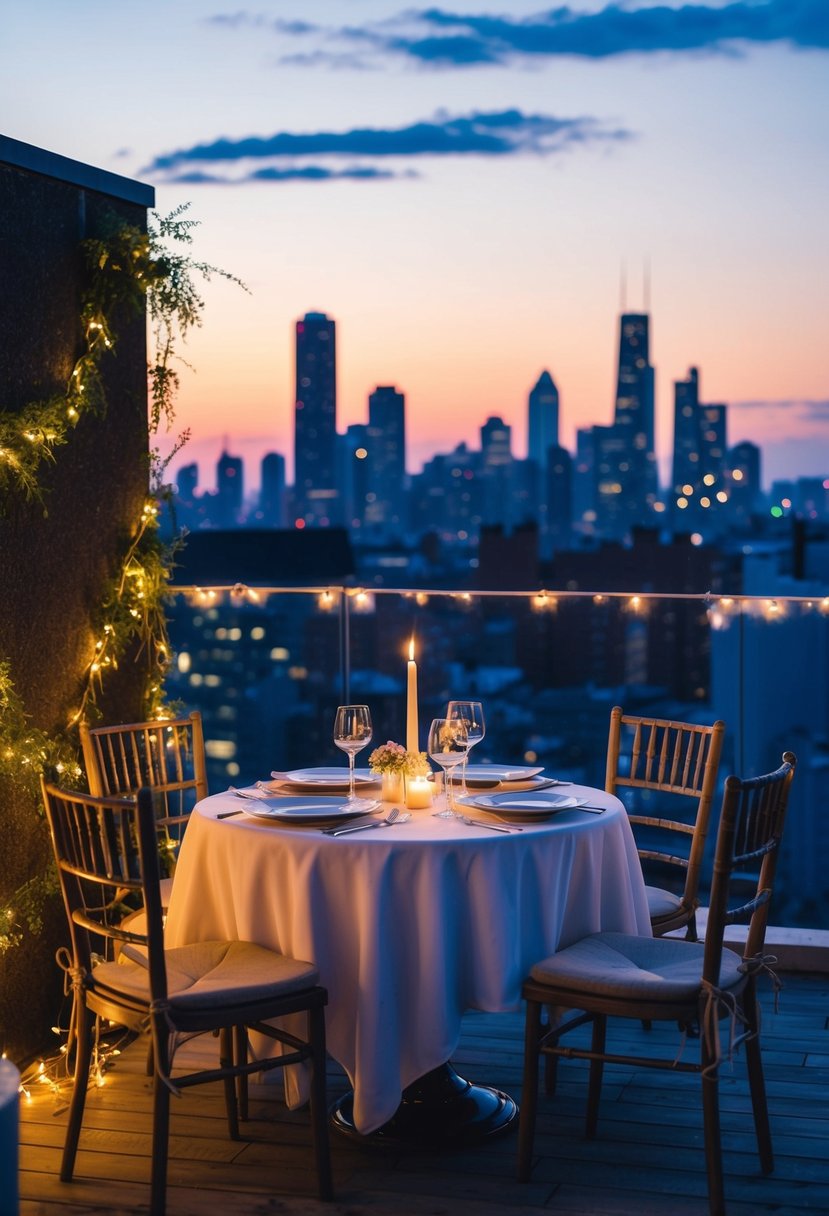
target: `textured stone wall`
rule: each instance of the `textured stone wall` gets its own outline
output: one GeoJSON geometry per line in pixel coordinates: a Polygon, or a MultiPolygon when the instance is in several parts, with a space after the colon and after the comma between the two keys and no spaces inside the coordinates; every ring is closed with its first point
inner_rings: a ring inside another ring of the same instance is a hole
{"type": "MultiPolygon", "coordinates": [[[[12,677],[33,726],[52,733],[63,729],[74,706],[95,644],[90,622],[107,581],[116,572],[125,541],[140,515],[147,488],[146,329],[143,317],[119,318],[117,352],[106,360],[107,415],[81,419],[68,444],[57,450],[55,463],[41,466],[45,505],[24,500],[18,492],[4,493],[0,502],[0,658],[10,661],[12,677]]],[[[80,305],[85,269],[78,245],[87,236],[95,235],[103,216],[111,211],[142,227],[147,216],[144,207],[0,162],[0,411],[12,411],[61,391],[82,348],[80,305]]],[[[66,937],[62,908],[57,901],[48,909],[43,932],[0,958],[0,1045],[16,1060],[43,1049],[60,1004],[61,978],[54,960],[55,949],[66,937]]],[[[42,812],[16,784],[0,786],[0,900],[47,867],[52,854],[42,812]]],[[[115,722],[140,718],[142,677],[137,664],[124,663],[108,685],[105,715],[115,722]]]]}

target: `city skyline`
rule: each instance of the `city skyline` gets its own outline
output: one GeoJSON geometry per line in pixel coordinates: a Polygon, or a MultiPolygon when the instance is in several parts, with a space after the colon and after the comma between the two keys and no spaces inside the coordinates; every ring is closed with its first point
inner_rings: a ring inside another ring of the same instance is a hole
{"type": "Polygon", "coordinates": [[[374,387],[393,384],[406,395],[412,471],[431,453],[470,438],[485,417],[500,416],[512,426],[516,452],[525,454],[525,396],[547,368],[561,395],[561,442],[573,450],[576,429],[614,420],[616,314],[646,308],[652,317],[651,362],[656,369],[655,422],[662,481],[669,458],[674,383],[698,366],[705,400],[729,403],[730,442],[757,441],[766,454],[764,478],[825,473],[829,465],[829,358],[824,351],[829,112],[829,8],[801,3],[587,4],[549,11],[463,0],[451,7],[413,10],[387,0],[352,0],[346,18],[335,0],[281,0],[247,12],[193,0],[170,6],[148,0],[140,15],[91,0],[76,6],[9,0],[0,57],[0,94],[15,138],[154,184],[161,214],[189,200],[197,221],[195,255],[241,277],[250,296],[219,279],[205,285],[205,326],[188,342],[177,424],[192,431],[189,458],[215,466],[226,433],[241,452],[292,451],[293,324],[308,311],[325,311],[340,326],[339,427],[362,422],[374,387]]]}
{"type": "MultiPolygon", "coordinates": [[[[560,393],[548,369],[544,369],[527,394],[518,430],[526,435],[526,444],[514,449],[515,425],[496,414],[479,419],[473,433],[452,448],[426,452],[418,469],[411,468],[404,429],[405,395],[394,386],[377,386],[367,397],[365,420],[337,427],[337,320],[322,312],[311,312],[296,320],[294,431],[288,445],[300,474],[291,481],[286,454],[259,440],[246,440],[260,449],[246,461],[233,449],[238,441],[223,435],[214,484],[188,444],[169,476],[175,484],[183,473],[184,485],[177,488],[184,497],[221,490],[224,466],[229,463],[245,486],[244,502],[253,505],[259,496],[263,480],[249,474],[258,465],[264,479],[269,462],[279,461],[282,486],[295,489],[295,510],[310,521],[322,517],[324,527],[337,520],[344,504],[342,478],[360,477],[337,464],[356,452],[355,471],[366,454],[366,445],[397,450],[395,479],[399,483],[408,471],[416,480],[434,462],[464,451],[484,451],[488,429],[502,427],[500,446],[511,461],[534,460],[543,480],[549,454],[577,461],[584,458],[584,442],[596,447],[587,460],[604,462],[605,478],[625,483],[609,495],[602,531],[618,532],[616,515],[630,524],[652,521],[650,507],[658,498],[671,511],[685,483],[697,481],[702,474],[693,464],[703,452],[711,468],[726,469],[729,455],[751,447],[759,464],[751,483],[768,492],[774,485],[817,476],[802,472],[781,476],[766,474],[766,452],[747,438],[735,441],[728,437],[729,404],[702,401],[700,368],[688,367],[687,376],[674,381],[670,445],[662,436],[663,460],[653,459],[660,445],[655,429],[654,404],[655,369],[650,362],[650,313],[622,313],[618,319],[618,356],[615,417],[609,426],[594,422],[578,429],[572,449],[560,441],[560,393]],[[384,417],[374,409],[384,395],[398,400],[399,416],[384,417]]],[[[239,482],[234,487],[233,498],[242,493],[239,482]]]]}

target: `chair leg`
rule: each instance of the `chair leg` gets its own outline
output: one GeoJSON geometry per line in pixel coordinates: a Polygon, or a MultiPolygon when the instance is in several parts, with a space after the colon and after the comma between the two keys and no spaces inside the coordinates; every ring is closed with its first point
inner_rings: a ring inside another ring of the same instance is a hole
{"type": "Polygon", "coordinates": [[[749,1028],[754,1034],[745,1041],[746,1060],[759,1155],[763,1173],[768,1174],[773,1171],[774,1165],[771,1135],[759,1037],[759,1015],[757,1006],[755,982],[753,976],[749,981],[744,994],[743,1009],[749,1028]]]}
{"type": "Polygon", "coordinates": [[[326,1091],[326,1058],[324,1008],[320,1006],[309,1010],[309,1035],[312,1048],[311,1066],[310,1109],[313,1146],[318,1179],[318,1193],[321,1200],[326,1201],[333,1198],[326,1091]]]}
{"type": "Polygon", "coordinates": [[[694,912],[691,917],[687,925],[686,930],[685,940],[693,942],[697,942],[699,941],[696,917],[696,912],[694,912]]]}
{"type": "MultiPolygon", "coordinates": [[[[170,1092],[156,1070],[153,1089],[153,1120],[150,1216],[166,1216],[166,1194],[169,1142],[169,1118],[170,1092]]],[[[166,1061],[159,1060],[160,1067],[166,1067],[166,1061]]]]}
{"type": "MultiPolygon", "coordinates": [[[[234,1044],[234,1060],[237,1065],[248,1063],[248,1042],[247,1027],[240,1025],[233,1028],[234,1044]]],[[[249,1115],[248,1074],[239,1074],[236,1080],[239,1119],[247,1122],[249,1115]]]]}
{"type": "Polygon", "coordinates": [[[519,1182],[528,1182],[530,1178],[538,1096],[539,1046],[541,1035],[541,1021],[542,1007],[538,1002],[527,1000],[526,1005],[523,1082],[519,1118],[519,1132],[517,1178],[519,1182]]]}
{"type": "Polygon", "coordinates": [[[233,1140],[239,1140],[238,1111],[236,1092],[236,1077],[233,1071],[233,1027],[222,1027],[220,1034],[220,1066],[225,1072],[223,1080],[229,1137],[233,1140]]]}
{"type": "MultiPolygon", "coordinates": [[[[597,1128],[599,1103],[600,1099],[603,1075],[604,1061],[600,1059],[594,1059],[590,1061],[586,1122],[586,1136],[591,1139],[595,1136],[597,1128]]],[[[600,1053],[605,1050],[607,1020],[605,1015],[596,1014],[594,1018],[592,1035],[591,1048],[593,1052],[600,1053]]]]}
{"type": "MultiPolygon", "coordinates": [[[[709,1216],[725,1216],[725,1203],[723,1177],[719,1101],[719,1079],[716,1070],[709,1073],[702,1072],[702,1099],[704,1126],[704,1139],[708,1184],[709,1216]]],[[[715,1062],[707,1051],[703,1040],[701,1052],[701,1061],[703,1069],[709,1068],[715,1062]]]]}
{"type": "Polygon", "coordinates": [[[60,1173],[61,1181],[72,1181],[76,1155],[83,1118],[88,1085],[92,1051],[92,1034],[95,1018],[79,997],[74,1004],[76,1048],[74,1081],[69,1113],[66,1136],[60,1173]]]}

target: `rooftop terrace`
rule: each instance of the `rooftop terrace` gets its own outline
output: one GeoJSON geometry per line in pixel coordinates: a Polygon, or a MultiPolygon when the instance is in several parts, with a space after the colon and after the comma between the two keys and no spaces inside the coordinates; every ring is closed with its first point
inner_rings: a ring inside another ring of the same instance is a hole
{"type": "MultiPolygon", "coordinates": [[[[235,1216],[305,1216],[317,1212],[340,1216],[503,1216],[540,1210],[576,1216],[707,1216],[706,1186],[698,1080],[692,1076],[608,1066],[597,1139],[587,1142],[582,1133],[586,1094],[586,1064],[562,1060],[557,1095],[543,1100],[535,1142],[536,1160],[530,1184],[515,1182],[515,1134],[463,1150],[394,1152],[358,1147],[334,1133],[332,1147],[336,1200],[331,1206],[317,1202],[309,1163],[308,1111],[288,1112],[275,1096],[281,1086],[256,1086],[242,1142],[227,1139],[221,1090],[209,1085],[173,1104],[168,1201],[169,1216],[193,1216],[210,1211],[235,1216]]],[[[726,1192],[729,1216],[791,1216],[829,1211],[829,1029],[829,975],[786,974],[777,1015],[768,984],[763,986],[763,1052],[776,1166],[770,1178],[759,1173],[743,1059],[722,1068],[721,1092],[726,1192]]],[[[57,1181],[66,1120],[45,1088],[22,1106],[21,1213],[108,1213],[113,1216],[140,1211],[149,1203],[150,1101],[144,1045],[130,1046],[89,1099],[74,1183],[57,1181]]],[[[454,1062],[465,1075],[501,1087],[520,1100],[523,1015],[469,1013],[454,1062]]],[[[674,1026],[653,1027],[646,1045],[671,1052],[679,1037],[674,1026]]],[[[332,1064],[328,1084],[332,1101],[347,1088],[343,1074],[332,1064]]],[[[640,1047],[645,1032],[635,1024],[621,1031],[629,1048],[640,1047]]],[[[180,1053],[212,1050],[213,1040],[199,1040],[180,1053]]]]}

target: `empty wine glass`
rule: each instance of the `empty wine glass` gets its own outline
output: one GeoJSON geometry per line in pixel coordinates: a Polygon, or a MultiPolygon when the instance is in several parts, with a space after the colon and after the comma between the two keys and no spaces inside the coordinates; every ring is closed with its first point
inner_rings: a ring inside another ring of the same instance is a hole
{"type": "Polygon", "coordinates": [[[347,753],[349,765],[349,787],[348,802],[355,802],[354,773],[354,760],[356,754],[370,743],[372,738],[372,724],[370,711],[367,705],[338,706],[334,725],[333,740],[336,746],[347,753]]]}
{"type": "Polygon", "coordinates": [[[433,720],[430,727],[428,739],[428,754],[444,771],[444,783],[446,791],[446,809],[434,813],[438,817],[455,817],[456,809],[450,776],[450,771],[464,760],[468,747],[468,734],[465,722],[460,719],[439,718],[433,720]]]}
{"type": "Polygon", "coordinates": [[[478,701],[464,700],[453,700],[448,703],[447,714],[447,719],[463,721],[466,725],[468,740],[468,749],[461,766],[461,780],[462,792],[464,796],[468,795],[466,778],[468,751],[483,739],[485,732],[485,724],[482,703],[478,701]]]}

